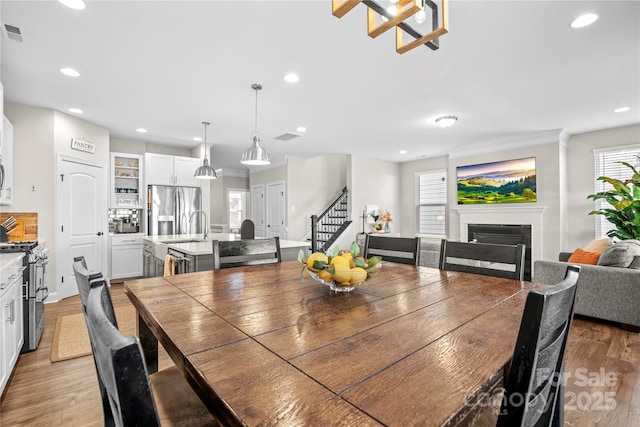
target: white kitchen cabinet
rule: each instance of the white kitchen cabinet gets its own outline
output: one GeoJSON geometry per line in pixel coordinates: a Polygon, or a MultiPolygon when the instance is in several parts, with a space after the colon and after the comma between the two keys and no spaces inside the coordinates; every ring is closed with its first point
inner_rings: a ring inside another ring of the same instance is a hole
{"type": "Polygon", "coordinates": [[[199,182],[193,177],[196,170],[200,165],[200,159],[191,157],[174,156],[154,153],[145,153],[145,171],[146,169],[145,180],[147,185],[166,185],[189,186],[199,186],[199,182]]]}
{"type": "Polygon", "coordinates": [[[132,208],[143,209],[143,176],[143,156],[133,154],[119,153],[111,152],[111,197],[110,208],[132,208]]]}
{"type": "Polygon", "coordinates": [[[7,118],[3,116],[2,144],[0,148],[0,164],[2,168],[0,182],[0,205],[8,206],[12,204],[13,200],[13,126],[7,118]]]}
{"type": "Polygon", "coordinates": [[[9,265],[3,268],[0,289],[0,395],[2,394],[19,356],[24,341],[23,326],[22,274],[22,257],[17,257],[15,261],[9,265]]]}
{"type": "Polygon", "coordinates": [[[143,235],[113,235],[111,238],[111,279],[116,279],[136,277],[143,277],[143,235]]]}

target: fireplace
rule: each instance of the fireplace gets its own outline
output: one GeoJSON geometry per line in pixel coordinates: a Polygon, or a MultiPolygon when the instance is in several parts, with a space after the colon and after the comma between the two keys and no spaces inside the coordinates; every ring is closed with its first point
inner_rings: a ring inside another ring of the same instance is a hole
{"type": "Polygon", "coordinates": [[[482,243],[505,244],[510,245],[521,244],[525,244],[525,255],[524,280],[531,281],[531,244],[532,242],[531,225],[519,224],[468,224],[467,231],[467,240],[482,243]]]}

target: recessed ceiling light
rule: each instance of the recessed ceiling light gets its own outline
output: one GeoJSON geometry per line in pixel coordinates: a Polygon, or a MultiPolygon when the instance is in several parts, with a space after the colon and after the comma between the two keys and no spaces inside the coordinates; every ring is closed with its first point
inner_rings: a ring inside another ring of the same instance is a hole
{"type": "Polygon", "coordinates": [[[68,7],[73,9],[80,10],[84,10],[86,6],[83,0],[59,0],[59,2],[68,7]]]}
{"type": "Polygon", "coordinates": [[[80,73],[74,69],[73,68],[65,67],[60,69],[60,72],[68,76],[72,77],[76,77],[80,76],[80,73]]]}
{"type": "Polygon", "coordinates": [[[147,133],[147,130],[143,128],[139,128],[135,130],[139,133],[147,133]]]}
{"type": "Polygon", "coordinates": [[[407,150],[402,150],[398,152],[400,153],[398,154],[407,154],[407,150]]]}
{"type": "Polygon", "coordinates": [[[598,19],[598,15],[593,13],[588,13],[582,15],[578,17],[573,21],[571,23],[571,27],[574,28],[580,28],[585,27],[592,24],[593,23],[598,19]]]}
{"type": "Polygon", "coordinates": [[[300,126],[296,128],[296,131],[299,132],[303,133],[307,131],[306,127],[302,126],[300,126]]]}
{"type": "Polygon", "coordinates": [[[629,111],[632,108],[628,107],[621,107],[614,110],[615,113],[620,113],[629,111]]]}
{"type": "Polygon", "coordinates": [[[78,114],[82,114],[83,112],[84,111],[78,108],[69,108],[68,111],[74,113],[78,114]]]}
{"type": "Polygon", "coordinates": [[[440,117],[435,120],[435,123],[444,128],[453,126],[455,124],[459,117],[450,115],[448,116],[444,116],[440,117]]]}
{"type": "Polygon", "coordinates": [[[198,142],[202,141],[202,138],[200,137],[194,137],[193,139],[194,141],[198,141],[198,142]]]}
{"type": "Polygon", "coordinates": [[[299,77],[298,75],[293,73],[288,73],[290,74],[285,75],[284,80],[287,82],[291,83],[295,83],[299,81],[299,77]]]}

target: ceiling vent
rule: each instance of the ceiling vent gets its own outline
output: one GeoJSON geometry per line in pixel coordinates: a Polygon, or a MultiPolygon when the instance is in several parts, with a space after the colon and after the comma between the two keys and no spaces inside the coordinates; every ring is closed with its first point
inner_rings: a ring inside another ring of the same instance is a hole
{"type": "Polygon", "coordinates": [[[7,24],[3,24],[2,27],[2,33],[5,38],[18,42],[22,42],[23,40],[21,32],[19,27],[14,26],[7,24]]]}
{"type": "Polygon", "coordinates": [[[287,132],[285,133],[274,138],[274,139],[284,141],[288,141],[295,138],[303,136],[302,135],[297,133],[291,132],[287,132]]]}

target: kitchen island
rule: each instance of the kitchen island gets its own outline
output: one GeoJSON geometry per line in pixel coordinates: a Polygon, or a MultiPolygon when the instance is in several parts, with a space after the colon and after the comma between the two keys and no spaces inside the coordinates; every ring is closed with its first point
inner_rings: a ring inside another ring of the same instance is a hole
{"type": "MultiPolygon", "coordinates": [[[[163,268],[160,268],[159,263],[163,263],[167,254],[174,256],[177,263],[177,272],[181,273],[185,272],[204,271],[213,269],[213,255],[212,240],[229,241],[241,240],[237,234],[229,233],[210,233],[205,239],[203,234],[162,235],[145,236],[145,266],[153,261],[149,257],[155,258],[155,268],[145,267],[145,277],[161,276],[163,268]]],[[[296,260],[300,250],[308,251],[311,242],[304,241],[284,240],[280,239],[280,244],[282,261],[296,260]]]]}

